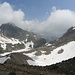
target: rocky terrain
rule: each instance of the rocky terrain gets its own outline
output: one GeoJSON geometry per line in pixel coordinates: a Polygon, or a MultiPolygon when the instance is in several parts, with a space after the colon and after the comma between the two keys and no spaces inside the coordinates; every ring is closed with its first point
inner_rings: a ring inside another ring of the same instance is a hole
{"type": "Polygon", "coordinates": [[[0,75],[75,75],[75,66],[74,68],[75,64],[75,27],[71,27],[63,36],[56,40],[50,42],[46,42],[45,38],[40,37],[31,32],[30,32],[23,30],[22,29],[17,27],[13,24],[13,25],[9,23],[5,23],[7,24],[2,24],[0,27],[0,68],[1,66],[0,71],[0,75]]]}
{"type": "Polygon", "coordinates": [[[40,66],[31,66],[23,64],[19,64],[11,63],[0,64],[0,75],[75,75],[75,58],[71,58],[73,59],[70,59],[66,61],[64,61],[60,63],[54,65],[42,67],[40,66]]]}
{"type": "MultiPolygon", "coordinates": [[[[39,47],[46,43],[46,40],[43,38],[34,34],[34,33],[27,31],[24,30],[11,23],[4,23],[6,24],[2,24],[0,27],[0,53],[7,52],[14,50],[18,50],[23,49],[27,46],[25,44],[29,42],[33,42],[33,43],[35,47],[39,47]],[[40,44],[40,42],[41,42],[41,43],[40,44]]],[[[32,45],[29,46],[32,47],[32,45]]]]}

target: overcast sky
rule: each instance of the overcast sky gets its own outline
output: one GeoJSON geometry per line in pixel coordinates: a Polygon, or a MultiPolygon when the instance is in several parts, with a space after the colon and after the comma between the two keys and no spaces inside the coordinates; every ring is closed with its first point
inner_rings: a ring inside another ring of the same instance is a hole
{"type": "Polygon", "coordinates": [[[43,33],[43,34],[53,37],[59,37],[66,32],[66,30],[72,26],[75,26],[75,10],[74,6],[75,4],[75,0],[0,0],[0,26],[3,22],[4,23],[10,22],[15,24],[19,27],[23,28],[23,29],[35,32],[43,33]]]}

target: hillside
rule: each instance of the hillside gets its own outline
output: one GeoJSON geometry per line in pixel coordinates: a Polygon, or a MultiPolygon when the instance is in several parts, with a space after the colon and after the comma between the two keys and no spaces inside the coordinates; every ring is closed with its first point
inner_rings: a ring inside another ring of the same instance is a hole
{"type": "Polygon", "coordinates": [[[75,75],[75,58],[72,58],[72,59],[65,61],[62,62],[54,65],[42,67],[36,66],[31,66],[22,64],[18,65],[20,64],[12,64],[14,63],[10,64],[6,63],[4,64],[0,64],[0,68],[1,66],[0,71],[0,75],[75,75]]]}
{"type": "MultiPolygon", "coordinates": [[[[75,37],[74,33],[75,35],[75,30],[72,28],[70,28],[62,37],[50,44],[51,43],[46,43],[45,42],[45,41],[42,37],[42,40],[37,40],[36,43],[37,44],[39,45],[40,43],[44,43],[46,44],[41,45],[43,46],[40,45],[40,47],[34,48],[34,46],[33,46],[35,43],[31,41],[31,42],[22,43],[25,44],[25,48],[23,49],[14,50],[7,52],[1,53],[0,56],[0,61],[1,65],[0,65],[2,68],[0,69],[1,73],[1,75],[7,74],[8,75],[13,75],[11,74],[16,75],[75,75],[75,67],[74,69],[75,61],[75,38],[73,37],[75,37]]],[[[3,36],[0,37],[3,38],[3,36]]]]}
{"type": "Polygon", "coordinates": [[[65,44],[71,41],[75,41],[75,27],[70,27],[72,28],[69,28],[65,34],[61,37],[55,41],[55,45],[58,46],[64,45],[65,44]]]}
{"type": "Polygon", "coordinates": [[[32,42],[33,44],[33,45],[31,44],[27,45],[33,48],[33,46],[37,45],[35,46],[38,47],[39,47],[46,43],[46,40],[44,38],[40,37],[33,33],[22,29],[11,23],[4,23],[6,24],[2,24],[0,27],[0,53],[7,52],[14,50],[18,50],[25,49],[27,44],[32,42]],[[45,42],[43,42],[44,39],[45,42]],[[41,44],[39,43],[42,42],[41,44]]]}

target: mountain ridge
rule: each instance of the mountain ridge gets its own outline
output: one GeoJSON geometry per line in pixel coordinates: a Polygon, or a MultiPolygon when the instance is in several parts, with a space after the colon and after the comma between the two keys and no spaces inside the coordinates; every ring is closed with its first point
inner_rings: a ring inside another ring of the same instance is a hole
{"type": "MultiPolygon", "coordinates": [[[[40,74],[40,75],[51,75],[52,74],[52,75],[67,75],[68,74],[68,75],[71,75],[71,74],[74,75],[75,74],[74,69],[75,69],[73,65],[75,65],[74,62],[75,62],[75,38],[74,37],[75,37],[74,33],[75,34],[75,28],[74,27],[71,27],[70,29],[67,30],[67,32],[64,35],[52,43],[48,43],[48,42],[46,44],[44,44],[41,46],[36,48],[31,48],[33,46],[33,44],[36,44],[31,41],[31,42],[27,42],[26,43],[23,40],[22,43],[24,43],[25,44],[25,49],[20,49],[21,50],[11,51],[11,52],[3,53],[3,54],[1,54],[1,57],[4,59],[4,57],[7,59],[4,63],[3,65],[9,66],[8,65],[10,65],[10,68],[13,64],[15,67],[13,67],[13,69],[18,66],[17,65],[20,65],[21,68],[19,68],[19,70],[22,70],[20,72],[22,72],[22,74],[20,74],[17,69],[17,72],[16,71],[14,71],[18,75],[19,74],[22,75],[24,72],[26,75],[29,75],[30,74],[30,75],[37,75],[37,73],[35,73],[35,72],[39,72],[38,75],[40,74]],[[38,70],[34,72],[34,71],[32,72],[32,70],[34,70],[35,67],[38,70]],[[30,72],[28,72],[29,68],[32,69],[30,72]],[[24,70],[22,68],[25,68],[26,69],[26,71],[24,70]],[[24,67],[22,66],[21,65],[25,65],[24,67]],[[70,67],[71,67],[71,70],[70,70],[70,67]],[[21,57],[19,58],[19,56],[21,57]],[[27,66],[26,68],[25,66],[27,66]],[[29,67],[28,69],[27,67],[29,67]],[[34,43],[32,44],[32,43],[34,43]],[[9,59],[9,58],[11,58],[9,59]],[[64,65],[66,65],[64,66],[64,65]],[[43,66],[41,67],[41,66],[43,66]],[[31,45],[32,45],[32,46],[31,45]],[[25,51],[26,50],[26,51],[25,51]],[[8,58],[8,59],[7,59],[8,58]],[[13,60],[14,60],[14,61],[13,60]],[[41,68],[41,69],[40,68],[41,68]],[[39,69],[40,69],[40,70],[39,69]],[[25,72],[24,71],[25,71],[25,72]],[[26,73],[27,72],[27,73],[26,73]],[[34,73],[34,74],[33,74],[34,73]]],[[[19,40],[13,39],[19,42],[19,40]]],[[[4,61],[0,58],[0,60],[4,61]]],[[[7,67],[6,69],[9,68],[7,67]]],[[[0,65],[1,67],[2,65],[0,65]]],[[[39,43],[37,42],[37,43],[39,43]]],[[[10,72],[11,70],[9,72],[10,72]]],[[[3,38],[3,37],[2,37],[3,38]]],[[[8,38],[9,39],[9,38],[8,38]]],[[[40,42],[41,43],[41,42],[40,42]]],[[[3,66],[4,67],[4,66],[3,66]]]]}
{"type": "MultiPolygon", "coordinates": [[[[36,45],[37,47],[39,47],[46,43],[46,40],[44,38],[37,36],[36,34],[33,33],[33,32],[29,32],[29,31],[24,30],[11,23],[5,23],[5,24],[3,24],[0,26],[0,47],[2,49],[3,48],[4,51],[7,50],[7,51],[12,51],[12,50],[19,50],[19,49],[23,49],[26,47],[25,45],[27,42],[31,42],[32,41],[34,43],[34,47],[36,45]],[[45,42],[42,43],[40,44],[40,41],[42,42],[44,40],[45,42]],[[37,44],[38,41],[38,44],[37,44]],[[43,40],[42,39],[43,39],[43,40]],[[40,41],[39,40],[40,40],[40,41]],[[42,40],[42,41],[41,40],[42,40]]],[[[29,45],[32,46],[32,45],[29,45]]],[[[2,51],[2,50],[1,50],[2,51]]]]}

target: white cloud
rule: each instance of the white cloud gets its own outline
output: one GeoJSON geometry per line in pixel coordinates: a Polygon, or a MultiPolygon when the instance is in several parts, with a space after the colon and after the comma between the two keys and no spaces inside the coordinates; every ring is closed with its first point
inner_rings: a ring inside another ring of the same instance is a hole
{"type": "Polygon", "coordinates": [[[51,13],[49,17],[48,17],[46,21],[45,20],[43,26],[44,24],[44,30],[47,29],[47,30],[45,31],[49,33],[50,31],[51,35],[56,36],[54,35],[59,36],[61,36],[65,31],[66,33],[66,30],[72,26],[75,26],[75,12],[70,10],[65,10],[67,9],[63,10],[56,10],[52,12],[51,13]]]}
{"type": "Polygon", "coordinates": [[[27,29],[31,31],[37,32],[38,31],[40,33],[45,33],[47,35],[48,33],[48,36],[53,36],[51,37],[56,36],[60,36],[65,32],[66,32],[67,29],[72,26],[75,26],[75,12],[70,10],[65,9],[61,10],[60,9],[56,9],[56,7],[52,7],[52,11],[46,20],[42,22],[40,22],[37,20],[31,20],[29,21],[25,19],[25,14],[21,9],[17,10],[14,10],[10,4],[6,2],[2,3],[4,4],[0,4],[0,25],[3,23],[11,22],[24,29],[27,29]]]}
{"type": "Polygon", "coordinates": [[[24,24],[24,18],[25,14],[20,10],[22,9],[20,9],[16,11],[17,10],[14,11],[10,4],[6,2],[2,3],[4,4],[0,4],[0,24],[8,22],[10,22],[14,23],[18,25],[24,24]]]}

